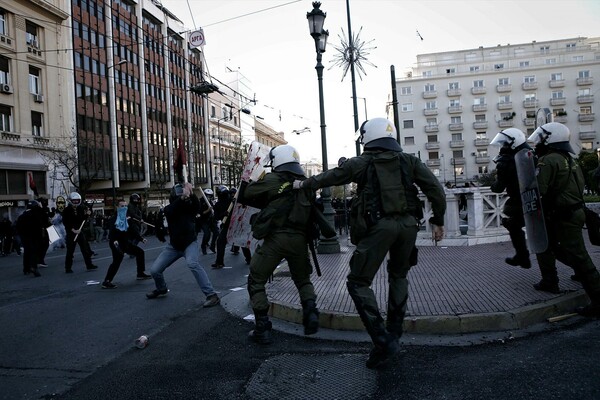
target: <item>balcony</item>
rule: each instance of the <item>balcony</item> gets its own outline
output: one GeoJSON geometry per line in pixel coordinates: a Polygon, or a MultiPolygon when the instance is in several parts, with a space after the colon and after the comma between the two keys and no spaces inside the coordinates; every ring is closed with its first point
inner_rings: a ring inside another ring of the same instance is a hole
{"type": "Polygon", "coordinates": [[[510,120],[502,120],[498,121],[498,126],[502,128],[512,127],[514,126],[514,122],[511,118],[510,120]]]}
{"type": "Polygon", "coordinates": [[[6,132],[2,131],[4,132],[0,132],[0,139],[7,140],[16,141],[20,141],[20,134],[10,132],[6,132]]]}
{"type": "Polygon", "coordinates": [[[553,106],[558,106],[565,105],[566,103],[566,99],[565,97],[562,97],[558,98],[554,98],[550,99],[550,105],[553,106]]]}
{"type": "Polygon", "coordinates": [[[450,131],[459,131],[463,130],[463,123],[450,123],[448,127],[450,131]]]}
{"type": "Polygon", "coordinates": [[[476,104],[472,106],[473,113],[474,112],[483,112],[487,111],[488,108],[487,104],[476,104]]]}
{"type": "Polygon", "coordinates": [[[464,140],[451,140],[449,143],[450,148],[460,148],[464,147],[464,140]]]}
{"type": "Polygon", "coordinates": [[[579,114],[578,117],[578,121],[581,122],[590,122],[595,120],[595,114],[593,113],[588,113],[586,114],[579,114]]]}
{"type": "Polygon", "coordinates": [[[512,109],[513,107],[512,102],[501,102],[497,104],[498,111],[499,110],[503,110],[512,109]]]}
{"type": "Polygon", "coordinates": [[[476,156],[475,161],[478,164],[487,164],[491,161],[489,156],[476,156]]]}
{"type": "Polygon", "coordinates": [[[504,85],[497,85],[496,87],[496,91],[499,93],[509,92],[512,91],[512,85],[510,84],[506,84],[504,85]]]}
{"type": "Polygon", "coordinates": [[[425,91],[422,93],[422,97],[425,99],[427,99],[436,98],[438,95],[437,91],[425,91]]]}
{"type": "Polygon", "coordinates": [[[450,164],[453,166],[460,165],[464,165],[465,163],[465,158],[463,157],[459,157],[457,158],[453,158],[450,160],[450,164]]]}
{"type": "Polygon", "coordinates": [[[565,85],[565,80],[563,79],[561,80],[550,80],[549,83],[549,87],[552,88],[557,88],[564,87],[565,85]]]}
{"type": "Polygon", "coordinates": [[[447,96],[450,97],[456,97],[461,95],[461,89],[448,89],[447,92],[447,96]]]}
{"type": "Polygon", "coordinates": [[[488,121],[477,121],[473,122],[473,129],[487,129],[488,127],[488,121]]]}
{"type": "Polygon", "coordinates": [[[41,145],[48,145],[50,141],[48,138],[39,136],[34,136],[33,139],[34,144],[41,145]]]}
{"type": "Polygon", "coordinates": [[[434,167],[442,165],[439,159],[428,159],[430,160],[426,160],[426,165],[429,167],[434,167]]]}
{"type": "Polygon", "coordinates": [[[534,90],[538,88],[538,82],[523,82],[522,85],[521,84],[523,90],[534,90]]]}
{"type": "Polygon", "coordinates": [[[593,77],[579,77],[581,78],[577,78],[576,82],[577,86],[581,86],[592,85],[593,83],[593,77]]]}
{"type": "Polygon", "coordinates": [[[555,117],[554,115],[553,121],[556,122],[563,123],[563,124],[567,123],[567,116],[565,115],[556,115],[555,117]]]}
{"type": "Polygon", "coordinates": [[[577,100],[578,104],[592,103],[594,100],[594,96],[592,95],[580,95],[582,96],[577,96],[577,100]]]}
{"type": "Polygon", "coordinates": [[[431,116],[438,115],[438,109],[436,108],[434,109],[425,109],[423,110],[423,114],[426,116],[431,116]]]}
{"type": "Polygon", "coordinates": [[[448,107],[448,112],[449,114],[462,113],[462,106],[458,105],[460,106],[452,106],[448,107]]]}
{"type": "Polygon", "coordinates": [[[488,146],[490,142],[490,139],[486,138],[482,139],[475,139],[474,141],[474,145],[477,146],[488,146]]]}
{"type": "Polygon", "coordinates": [[[596,139],[596,132],[594,131],[589,131],[587,132],[580,132],[579,135],[579,139],[582,140],[592,140],[596,139]]]}
{"type": "Polygon", "coordinates": [[[535,124],[535,118],[524,118],[523,121],[524,125],[527,126],[534,126],[535,124]]]}
{"type": "Polygon", "coordinates": [[[537,108],[539,104],[539,101],[536,99],[527,99],[523,101],[523,107],[526,108],[537,108]]]}
{"type": "Polygon", "coordinates": [[[435,150],[440,148],[440,143],[438,142],[429,142],[425,143],[425,149],[428,150],[435,150]]]}
{"type": "Polygon", "coordinates": [[[429,124],[424,127],[426,133],[432,133],[439,132],[439,125],[437,124],[429,124]]]}
{"type": "Polygon", "coordinates": [[[471,89],[471,93],[475,95],[481,94],[485,94],[487,92],[487,88],[485,87],[472,87],[471,89]]]}

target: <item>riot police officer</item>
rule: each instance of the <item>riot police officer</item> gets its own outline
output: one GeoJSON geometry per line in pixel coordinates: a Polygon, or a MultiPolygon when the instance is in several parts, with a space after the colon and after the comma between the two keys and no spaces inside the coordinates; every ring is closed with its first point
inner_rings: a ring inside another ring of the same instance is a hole
{"type": "Polygon", "coordinates": [[[76,245],[79,244],[82,255],[88,271],[97,269],[98,267],[92,263],[91,258],[93,254],[83,231],[84,222],[88,219],[91,214],[90,208],[83,204],[81,195],[76,192],[72,192],[69,196],[69,205],[64,210],[62,214],[66,233],[66,245],[67,249],[65,261],[65,273],[72,273],[73,258],[76,245]]]}
{"type": "Polygon", "coordinates": [[[600,276],[586,249],[582,234],[585,217],[583,196],[584,184],[584,177],[581,169],[571,155],[574,151],[569,143],[570,131],[565,125],[555,122],[550,122],[537,128],[528,140],[534,144],[539,160],[537,166],[537,178],[544,213],[549,245],[545,252],[536,255],[543,280],[533,286],[538,290],[558,292],[558,278],[555,264],[558,257],[569,266],[574,269],[591,301],[587,306],[579,308],[578,312],[583,316],[600,317],[600,276]]]}
{"type": "Polygon", "coordinates": [[[492,183],[491,190],[496,193],[502,193],[505,189],[508,198],[504,205],[503,212],[506,216],[502,221],[503,226],[507,229],[513,246],[516,252],[515,256],[506,258],[505,262],[510,265],[515,266],[520,266],[527,269],[531,267],[525,236],[523,229],[525,224],[515,161],[514,157],[517,152],[525,148],[530,148],[526,141],[526,137],[522,131],[516,128],[509,128],[498,133],[491,142],[490,145],[501,146],[499,154],[494,160],[496,167],[497,174],[495,182],[492,183]]]}
{"type": "Polygon", "coordinates": [[[350,261],[350,272],[347,278],[347,288],[364,325],[374,344],[366,364],[368,368],[378,368],[399,351],[399,342],[408,299],[408,272],[415,261],[410,259],[415,253],[415,245],[422,209],[416,193],[415,182],[431,202],[433,215],[429,220],[433,225],[434,240],[442,240],[446,205],[444,190],[435,176],[417,157],[404,153],[396,140],[396,129],[390,121],[384,118],[375,118],[364,122],[357,133],[365,151],[361,155],[347,160],[338,167],[307,179],[300,185],[315,190],[323,187],[347,184],[351,182],[357,183],[357,197],[353,200],[351,218],[351,240],[357,246],[350,261]],[[389,295],[386,324],[380,314],[376,298],[370,286],[388,252],[389,295]]]}

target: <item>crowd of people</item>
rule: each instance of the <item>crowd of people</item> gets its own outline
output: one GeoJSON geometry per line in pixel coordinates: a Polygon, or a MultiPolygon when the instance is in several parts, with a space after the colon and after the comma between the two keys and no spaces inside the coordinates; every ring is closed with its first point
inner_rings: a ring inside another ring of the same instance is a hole
{"type": "MultiPolygon", "coordinates": [[[[330,226],[315,194],[319,188],[356,183],[357,189],[350,204],[338,198],[333,204],[349,219],[351,241],[356,247],[350,260],[346,286],[358,313],[374,345],[366,362],[367,368],[379,368],[398,353],[408,301],[408,271],[419,261],[416,240],[421,223],[430,223],[433,241],[443,240],[446,205],[444,188],[433,174],[417,157],[403,152],[397,140],[395,126],[386,118],[375,118],[364,122],[359,131],[364,150],[361,155],[341,161],[337,167],[306,179],[297,151],[290,145],[277,146],[268,153],[270,171],[254,182],[243,182],[238,192],[223,186],[204,190],[199,198],[189,183],[178,183],[171,190],[168,205],[147,223],[141,207],[141,196],[133,193],[128,202],[121,200],[115,213],[108,219],[93,212],[76,191],[69,196],[68,203],[51,212],[43,202],[32,200],[14,226],[4,220],[0,226],[3,253],[7,242],[13,243],[15,228],[24,251],[23,272],[39,277],[49,243],[46,228],[64,225],[65,273],[72,273],[74,251],[78,244],[88,270],[99,268],[92,263],[93,252],[82,229],[90,220],[95,241],[108,240],[113,259],[101,287],[108,289],[117,288],[113,281],[126,254],[136,258],[137,279],[154,279],[155,289],[146,295],[149,300],[167,295],[169,290],[163,273],[182,256],[206,298],[203,307],[213,307],[221,302],[198,256],[209,250],[217,255],[213,269],[223,269],[231,211],[235,203],[260,209],[251,220],[253,237],[261,241],[254,255],[242,247],[246,261],[250,266],[247,288],[256,326],[249,333],[250,340],[266,345],[273,341],[265,285],[281,260],[286,259],[301,302],[305,335],[312,335],[319,330],[318,297],[311,279],[313,267],[319,271],[314,249],[314,239],[333,237],[343,224],[341,220],[330,226]],[[376,297],[371,287],[374,278],[387,256],[389,294],[385,318],[381,315],[376,297]],[[140,246],[151,231],[162,243],[168,241],[146,274],[144,250],[140,246]],[[424,222],[422,205],[418,197],[419,189],[431,203],[431,217],[424,222]]],[[[522,131],[512,128],[499,132],[490,144],[502,147],[497,161],[497,180],[492,185],[493,192],[507,192],[503,221],[515,249],[515,255],[505,260],[508,265],[531,268],[529,238],[524,234],[525,221],[519,183],[523,178],[517,171],[515,156],[524,149],[537,155],[537,173],[531,172],[532,179],[537,180],[545,219],[547,246],[535,254],[543,277],[533,288],[558,294],[556,259],[572,268],[591,301],[576,311],[583,316],[600,318],[600,276],[585,247],[582,231],[585,222],[584,181],[582,172],[573,158],[568,127],[558,123],[548,123],[537,128],[527,140],[522,131]]],[[[232,245],[231,252],[239,252],[239,247],[232,245]]]]}

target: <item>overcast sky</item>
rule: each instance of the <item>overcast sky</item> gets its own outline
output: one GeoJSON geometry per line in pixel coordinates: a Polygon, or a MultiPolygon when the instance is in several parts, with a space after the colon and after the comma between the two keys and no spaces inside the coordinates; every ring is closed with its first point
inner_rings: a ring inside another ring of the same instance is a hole
{"type": "MultiPolygon", "coordinates": [[[[367,59],[377,67],[362,63],[368,75],[356,78],[357,96],[364,98],[358,100],[359,122],[365,120],[365,101],[368,117],[385,117],[386,103],[391,92],[390,66],[394,65],[398,79],[415,63],[417,54],[456,50],[568,38],[600,36],[600,1],[560,0],[481,1],[371,0],[350,0],[352,30],[355,35],[362,27],[361,38],[371,49],[367,59]]],[[[225,68],[238,69],[249,80],[257,100],[252,112],[264,118],[266,123],[285,132],[287,141],[298,149],[304,162],[312,158],[322,160],[317,74],[315,70],[316,56],[313,39],[309,35],[306,14],[313,9],[311,0],[162,0],[162,4],[181,19],[188,28],[203,28],[206,39],[204,50],[210,74],[226,82],[225,68]],[[290,133],[308,126],[312,131],[296,135],[290,133]]],[[[340,46],[342,30],[347,34],[346,0],[322,0],[321,9],[327,13],[325,28],[330,32],[327,50],[323,56],[324,72],[324,89],[328,158],[329,164],[335,163],[340,156],[355,156],[351,80],[349,72],[342,83],[342,67],[332,66],[337,54],[334,45],[340,46]]]]}

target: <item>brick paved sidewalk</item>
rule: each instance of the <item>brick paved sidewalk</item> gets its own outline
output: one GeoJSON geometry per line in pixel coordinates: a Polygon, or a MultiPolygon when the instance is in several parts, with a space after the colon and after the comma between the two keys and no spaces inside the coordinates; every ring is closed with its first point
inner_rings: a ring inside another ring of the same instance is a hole
{"type": "MultiPolygon", "coordinates": [[[[507,265],[503,260],[514,254],[510,242],[468,246],[447,247],[442,245],[419,247],[419,262],[409,273],[409,300],[405,329],[409,332],[438,333],[459,333],[519,329],[544,321],[549,317],[571,312],[577,305],[586,304],[587,299],[579,283],[571,280],[572,270],[558,262],[558,271],[562,293],[558,295],[533,290],[532,284],[540,281],[540,273],[535,256],[531,256],[532,268],[528,270],[507,265]]],[[[324,276],[318,277],[315,272],[312,277],[318,297],[318,305],[321,312],[321,326],[334,329],[363,329],[351,299],[347,292],[345,279],[348,272],[348,263],[354,249],[345,238],[340,238],[342,253],[331,255],[317,255],[324,276]]],[[[298,323],[302,320],[300,302],[286,264],[278,269],[272,282],[267,288],[272,307],[271,312],[274,317],[298,323]]],[[[383,314],[387,303],[387,275],[384,262],[372,286],[383,314]]],[[[600,248],[588,245],[588,251],[598,267],[600,258],[600,248]]]]}

